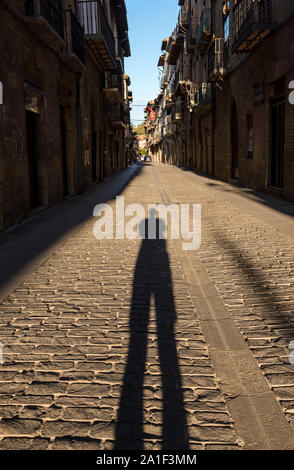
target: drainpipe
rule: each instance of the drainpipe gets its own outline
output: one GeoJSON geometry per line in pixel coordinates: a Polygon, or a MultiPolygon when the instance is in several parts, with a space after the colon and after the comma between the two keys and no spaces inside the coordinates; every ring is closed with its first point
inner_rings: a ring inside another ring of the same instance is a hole
{"type": "Polygon", "coordinates": [[[216,91],[215,84],[213,84],[212,87],[212,147],[211,151],[212,159],[212,169],[211,167],[212,172],[212,176],[215,176],[215,139],[216,119],[216,91]]]}
{"type": "MultiPolygon", "coordinates": [[[[212,172],[212,176],[215,176],[215,139],[216,117],[216,88],[214,82],[212,85],[212,133],[211,140],[212,150],[211,148],[212,164],[211,170],[212,172]]],[[[212,0],[211,5],[211,13],[212,17],[211,21],[213,32],[214,34],[215,30],[215,26],[214,7],[214,3],[212,0]]]]}

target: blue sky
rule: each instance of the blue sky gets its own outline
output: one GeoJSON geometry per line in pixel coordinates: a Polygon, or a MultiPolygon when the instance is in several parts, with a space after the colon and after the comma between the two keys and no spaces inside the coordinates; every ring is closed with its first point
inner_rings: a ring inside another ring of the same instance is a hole
{"type": "Polygon", "coordinates": [[[144,120],[144,106],[137,105],[146,105],[147,101],[154,98],[157,94],[159,90],[159,85],[157,64],[161,51],[161,43],[162,39],[170,35],[176,25],[179,9],[178,0],[126,0],[126,4],[128,13],[129,33],[132,57],[126,59],[125,64],[126,73],[130,76],[134,100],[131,115],[134,125],[140,124],[139,120],[144,120]]]}

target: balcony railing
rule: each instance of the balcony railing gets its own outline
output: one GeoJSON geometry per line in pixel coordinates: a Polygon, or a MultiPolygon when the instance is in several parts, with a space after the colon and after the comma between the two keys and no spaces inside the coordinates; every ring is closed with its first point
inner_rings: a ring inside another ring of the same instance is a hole
{"type": "Polygon", "coordinates": [[[25,4],[26,15],[30,16],[39,17],[44,17],[45,19],[58,34],[64,39],[64,30],[63,13],[62,0],[27,0],[25,4]]]}
{"type": "Polygon", "coordinates": [[[211,107],[212,99],[212,93],[211,84],[209,83],[202,83],[201,87],[197,90],[195,98],[195,104],[196,110],[203,112],[209,111],[211,107]]]}
{"type": "Polygon", "coordinates": [[[124,128],[126,127],[125,122],[126,118],[126,114],[123,106],[121,105],[114,105],[111,110],[110,115],[110,119],[112,127],[117,128],[124,128]]]}
{"type": "Polygon", "coordinates": [[[232,27],[232,52],[248,52],[254,47],[275,27],[272,16],[272,0],[261,0],[257,1],[249,0],[240,0],[233,10],[232,27]]]}
{"type": "Polygon", "coordinates": [[[180,76],[179,75],[179,71],[175,73],[174,78],[172,84],[172,93],[174,93],[177,88],[179,81],[180,76]]]}
{"type": "Polygon", "coordinates": [[[67,10],[65,13],[66,37],[67,47],[65,58],[71,67],[76,71],[80,71],[84,68],[85,62],[85,54],[84,33],[83,29],[75,16],[71,10],[67,10]]]}
{"type": "Polygon", "coordinates": [[[104,92],[108,101],[111,103],[122,103],[124,99],[123,82],[121,75],[118,73],[114,73],[112,74],[108,73],[105,82],[104,92]]]}
{"type": "Polygon", "coordinates": [[[196,34],[196,46],[199,51],[202,52],[204,51],[209,40],[211,33],[211,9],[203,9],[200,20],[200,23],[197,29],[196,34]]]}
{"type": "Polygon", "coordinates": [[[124,71],[124,56],[123,49],[121,45],[121,43],[117,37],[115,40],[116,59],[117,62],[121,73],[125,72],[124,71]]]}
{"type": "Polygon", "coordinates": [[[71,11],[70,19],[71,17],[71,22],[72,44],[72,50],[77,56],[84,65],[85,62],[85,49],[84,40],[83,29],[82,27],[73,13],[71,11]]]}
{"type": "Polygon", "coordinates": [[[176,65],[178,58],[183,47],[185,43],[185,40],[186,32],[182,32],[184,31],[178,25],[174,31],[172,44],[169,52],[167,56],[167,63],[170,65],[176,65]]]}
{"type": "Polygon", "coordinates": [[[197,21],[197,17],[193,16],[190,20],[189,24],[189,28],[187,33],[186,42],[188,52],[192,53],[196,45],[196,39],[197,21]]]}
{"type": "Polygon", "coordinates": [[[105,70],[110,70],[116,68],[116,57],[115,40],[104,11],[99,1],[78,1],[79,20],[84,29],[85,38],[88,41],[92,51],[97,58],[97,60],[103,63],[105,67],[105,70]]]}
{"type": "Polygon", "coordinates": [[[223,56],[224,74],[225,74],[228,72],[231,66],[231,39],[229,38],[225,41],[223,49],[223,56]]]}
{"type": "Polygon", "coordinates": [[[182,6],[179,13],[178,20],[178,24],[183,27],[186,28],[188,27],[189,21],[189,17],[188,12],[184,6],[182,6]]]}
{"type": "Polygon", "coordinates": [[[182,101],[178,101],[177,103],[176,101],[174,112],[172,117],[174,122],[178,122],[182,120],[183,109],[182,102],[182,101]]]}
{"type": "Polygon", "coordinates": [[[222,76],[224,72],[223,54],[224,46],[224,38],[216,38],[213,43],[208,52],[208,81],[218,80],[222,76]]]}
{"type": "Polygon", "coordinates": [[[163,129],[163,135],[167,137],[171,136],[174,132],[174,126],[172,116],[172,114],[170,114],[166,117],[165,121],[165,125],[163,129]]]}
{"type": "Polygon", "coordinates": [[[64,27],[64,22],[62,0],[26,0],[25,5],[25,13],[27,22],[37,35],[43,39],[48,45],[57,50],[60,49],[65,38],[64,27]]]}

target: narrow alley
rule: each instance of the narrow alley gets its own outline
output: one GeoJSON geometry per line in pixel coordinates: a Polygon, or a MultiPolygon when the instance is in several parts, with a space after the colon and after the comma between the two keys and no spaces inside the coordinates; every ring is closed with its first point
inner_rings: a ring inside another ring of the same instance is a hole
{"type": "Polygon", "coordinates": [[[0,236],[0,275],[2,279],[0,313],[2,356],[0,372],[0,449],[150,450],[251,449],[294,449],[294,375],[289,346],[294,337],[293,307],[294,303],[294,208],[293,204],[175,167],[159,164],[134,165],[86,193],[29,219],[26,224],[0,236]],[[139,203],[146,207],[149,203],[202,204],[202,242],[199,251],[184,251],[180,240],[161,239],[151,240],[96,240],[93,234],[94,223],[93,210],[98,203],[107,203],[114,207],[117,194],[124,196],[126,205],[139,203]]]}
{"type": "Polygon", "coordinates": [[[246,465],[256,464],[256,455],[269,456],[271,466],[280,466],[288,452],[265,452],[294,450],[294,0],[0,0],[0,451],[12,467],[61,467],[65,468],[112,465],[123,467],[142,465],[246,465]]]}

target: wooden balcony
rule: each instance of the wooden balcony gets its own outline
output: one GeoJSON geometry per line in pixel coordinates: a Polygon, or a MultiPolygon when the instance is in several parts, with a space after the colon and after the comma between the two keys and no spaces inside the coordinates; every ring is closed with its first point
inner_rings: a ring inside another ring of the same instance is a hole
{"type": "Polygon", "coordinates": [[[98,62],[103,66],[104,70],[113,70],[117,69],[115,40],[104,11],[99,1],[78,1],[79,20],[84,30],[85,38],[98,62]]]}
{"type": "Polygon", "coordinates": [[[50,47],[59,53],[65,44],[64,20],[63,13],[62,0],[27,0],[25,4],[25,19],[31,30],[50,47]]]}
{"type": "Polygon", "coordinates": [[[232,52],[249,52],[265,38],[276,26],[273,21],[272,14],[272,0],[262,0],[258,1],[248,0],[240,0],[233,10],[232,27],[232,52]]]}

